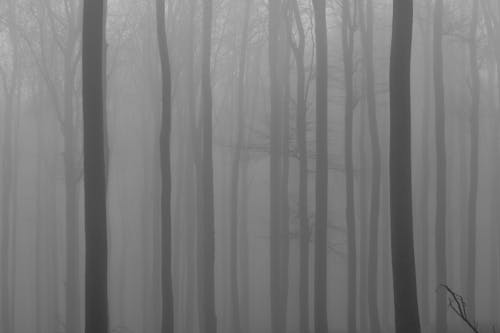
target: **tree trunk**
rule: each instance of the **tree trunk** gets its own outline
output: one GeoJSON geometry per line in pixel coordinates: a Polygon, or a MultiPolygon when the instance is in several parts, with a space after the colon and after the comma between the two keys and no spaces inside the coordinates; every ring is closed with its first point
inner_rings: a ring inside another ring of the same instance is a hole
{"type": "Polygon", "coordinates": [[[107,232],[106,209],[106,191],[103,117],[104,113],[103,86],[103,66],[104,16],[104,1],[84,1],[83,9],[82,67],[83,134],[84,152],[85,214],[86,268],[85,299],[85,333],[107,333],[109,329],[108,304],[108,266],[107,232]]]}
{"type": "Polygon", "coordinates": [[[8,332],[13,330],[11,300],[12,297],[9,284],[9,250],[11,247],[11,211],[13,167],[12,136],[14,109],[14,101],[18,83],[18,46],[16,32],[16,1],[10,0],[8,3],[8,18],[7,16],[9,40],[12,46],[12,56],[13,64],[10,81],[5,87],[5,108],[3,136],[2,180],[1,203],[1,219],[2,227],[0,268],[2,276],[1,277],[1,326],[3,331],[8,332]]]}
{"type": "Polygon", "coordinates": [[[436,211],[435,234],[436,272],[436,282],[437,286],[436,299],[436,333],[447,333],[447,323],[446,314],[447,308],[446,293],[445,289],[438,287],[442,284],[447,284],[446,253],[446,182],[446,159],[445,136],[445,116],[443,66],[442,43],[443,0],[436,0],[434,11],[434,26],[433,31],[434,45],[434,78],[435,100],[435,129],[436,151],[437,174],[436,183],[436,211]]]}
{"type": "Polygon", "coordinates": [[[244,14],[243,29],[241,37],[238,74],[237,111],[237,131],[236,146],[233,155],[231,173],[231,177],[230,232],[230,285],[231,303],[232,319],[231,326],[233,332],[240,332],[241,328],[240,315],[240,306],[238,282],[238,205],[241,155],[244,133],[245,120],[244,117],[244,100],[245,96],[244,89],[246,65],[247,46],[251,0],[246,0],[245,5],[244,14]]]}
{"type": "Polygon", "coordinates": [[[307,110],[306,106],[305,83],[305,66],[304,62],[305,42],[305,34],[303,25],[297,0],[293,0],[291,4],[296,26],[298,33],[298,41],[292,47],[297,69],[297,85],[296,89],[297,107],[296,115],[297,147],[299,159],[299,199],[298,210],[300,236],[299,281],[299,333],[307,333],[309,330],[309,250],[310,232],[308,214],[308,182],[307,159],[306,116],[307,110]]]}
{"type": "Polygon", "coordinates": [[[202,267],[203,287],[203,302],[201,305],[201,311],[203,314],[203,319],[201,325],[206,333],[216,333],[217,327],[215,308],[214,281],[215,242],[214,237],[214,200],[213,177],[212,136],[212,102],[211,79],[211,46],[212,24],[212,0],[207,0],[203,2],[203,13],[202,46],[201,89],[202,99],[201,103],[202,111],[202,142],[203,146],[202,153],[202,170],[203,212],[203,218],[202,247],[204,255],[202,267]]]}
{"type": "Polygon", "coordinates": [[[281,297],[281,246],[280,242],[281,238],[281,225],[282,217],[281,190],[282,146],[281,142],[282,138],[281,127],[283,100],[283,91],[282,72],[279,61],[283,61],[280,55],[282,9],[280,0],[269,0],[269,53],[271,114],[270,125],[270,239],[270,281],[271,313],[271,329],[272,333],[284,333],[285,327],[282,316],[281,297]]]}
{"type": "MultiPolygon", "coordinates": [[[[424,92],[423,102],[422,123],[422,135],[421,158],[422,162],[421,177],[420,205],[419,209],[421,222],[421,228],[422,256],[420,280],[421,285],[421,289],[420,293],[421,297],[420,307],[423,330],[429,329],[430,314],[429,289],[429,175],[430,171],[429,162],[429,130],[430,124],[429,119],[431,106],[430,101],[431,69],[431,42],[430,27],[422,22],[423,45],[424,43],[423,52],[423,75],[422,88],[424,92]]],[[[432,5],[430,0],[426,1],[425,13],[430,17],[432,13],[432,5]]]]}
{"type": "Polygon", "coordinates": [[[411,86],[410,82],[413,6],[413,0],[393,1],[393,16],[390,70],[390,187],[391,225],[391,238],[394,298],[396,333],[420,333],[420,328],[417,295],[413,237],[411,154],[411,86]]]}
{"type": "Polygon", "coordinates": [[[479,144],[479,114],[480,88],[479,67],[477,57],[477,42],[478,12],[479,0],[473,0],[472,17],[469,39],[469,49],[471,85],[470,143],[470,176],[468,206],[468,245],[467,268],[467,280],[466,297],[468,309],[468,314],[473,321],[475,317],[476,277],[476,220],[477,202],[478,180],[479,144]]]}
{"type": "MultiPolygon", "coordinates": [[[[352,26],[351,17],[350,0],[343,0],[342,5],[342,42],[344,69],[345,103],[345,130],[344,145],[345,167],[346,205],[345,211],[346,215],[347,233],[347,279],[348,283],[347,298],[347,330],[351,333],[356,332],[356,248],[355,235],[356,237],[355,218],[354,193],[353,151],[353,128],[354,96],[353,75],[354,77],[353,58],[354,31],[352,26]]],[[[372,275],[372,279],[376,278],[372,275]]]]}
{"type": "Polygon", "coordinates": [[[156,0],[156,14],[157,34],[161,68],[162,100],[161,124],[160,137],[160,159],[161,181],[161,271],[162,311],[162,316],[161,333],[173,333],[174,329],[174,307],[172,285],[172,247],[171,242],[172,238],[171,233],[171,165],[170,148],[171,144],[170,140],[171,136],[171,77],[169,56],[167,42],[165,20],[165,0],[156,0]]]}
{"type": "Polygon", "coordinates": [[[327,300],[327,235],[328,229],[327,225],[328,189],[328,130],[327,125],[328,115],[328,57],[325,0],[313,0],[315,23],[316,49],[316,152],[317,156],[316,167],[316,200],[315,249],[315,307],[314,311],[315,319],[315,333],[328,333],[327,300]]]}
{"type": "Polygon", "coordinates": [[[368,301],[369,319],[371,331],[375,333],[380,332],[380,321],[378,309],[378,241],[379,227],[380,205],[381,160],[380,143],[378,129],[376,102],[375,85],[373,50],[373,0],[367,0],[366,5],[366,24],[364,16],[364,5],[361,1],[359,8],[360,12],[360,23],[362,38],[363,53],[366,75],[365,79],[369,122],[369,128],[372,157],[371,192],[369,224],[370,234],[369,238],[368,263],[368,276],[370,277],[367,282],[368,286],[368,301]]]}

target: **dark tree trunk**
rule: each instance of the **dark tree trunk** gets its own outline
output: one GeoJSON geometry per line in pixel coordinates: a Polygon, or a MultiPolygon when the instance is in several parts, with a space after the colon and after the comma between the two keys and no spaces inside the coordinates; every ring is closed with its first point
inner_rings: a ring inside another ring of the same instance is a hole
{"type": "Polygon", "coordinates": [[[393,17],[390,71],[390,187],[391,225],[391,236],[394,300],[396,333],[420,333],[420,328],[417,295],[413,237],[412,197],[411,160],[411,90],[410,79],[413,9],[413,0],[393,1],[393,17]]]}
{"type": "MultiPolygon", "coordinates": [[[[442,43],[443,0],[436,0],[434,11],[433,45],[434,59],[434,72],[435,106],[435,129],[436,151],[437,174],[436,185],[436,210],[435,233],[436,273],[436,285],[447,284],[446,253],[446,171],[445,125],[445,116],[443,66],[442,43]]],[[[446,291],[442,288],[438,288],[436,294],[436,333],[447,333],[447,324],[446,313],[447,309],[446,298],[446,291]]]]}
{"type": "Polygon", "coordinates": [[[314,309],[315,321],[315,333],[328,333],[327,302],[327,235],[328,229],[327,224],[328,190],[328,130],[327,126],[328,88],[328,57],[325,0],[313,0],[315,23],[316,49],[316,152],[317,156],[316,167],[316,200],[315,249],[315,305],[314,309]]]}
{"type": "Polygon", "coordinates": [[[85,333],[107,333],[109,329],[108,302],[108,261],[106,207],[106,193],[103,119],[104,115],[103,84],[103,63],[104,21],[104,2],[84,0],[83,9],[82,65],[83,134],[84,154],[85,213],[86,269],[85,296],[85,333]]]}

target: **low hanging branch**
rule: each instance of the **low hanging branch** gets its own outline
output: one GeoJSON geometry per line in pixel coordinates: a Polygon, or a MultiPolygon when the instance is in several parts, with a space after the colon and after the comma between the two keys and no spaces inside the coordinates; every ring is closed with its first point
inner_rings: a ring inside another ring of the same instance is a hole
{"type": "Polygon", "coordinates": [[[467,324],[472,331],[476,333],[479,333],[476,323],[472,322],[468,317],[466,310],[466,304],[464,300],[463,296],[460,295],[454,292],[451,288],[444,284],[440,285],[445,289],[449,295],[448,300],[448,306],[460,317],[463,322],[467,324]]]}

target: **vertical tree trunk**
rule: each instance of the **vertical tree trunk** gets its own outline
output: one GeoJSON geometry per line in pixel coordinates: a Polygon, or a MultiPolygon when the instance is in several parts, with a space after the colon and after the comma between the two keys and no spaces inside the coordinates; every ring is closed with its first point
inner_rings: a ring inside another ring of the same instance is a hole
{"type": "Polygon", "coordinates": [[[445,136],[445,119],[444,88],[443,69],[442,36],[443,0],[435,0],[433,36],[434,40],[434,78],[435,100],[435,129],[436,151],[437,174],[436,185],[436,210],[435,233],[436,273],[436,283],[438,287],[436,294],[436,333],[447,333],[447,322],[446,315],[447,307],[445,290],[439,286],[447,283],[446,254],[446,183],[446,159],[445,136]]]}
{"type": "Polygon", "coordinates": [[[231,173],[231,181],[230,236],[230,285],[231,303],[232,319],[231,326],[233,332],[240,332],[241,328],[240,315],[240,304],[238,282],[238,209],[239,188],[241,155],[244,133],[245,120],[244,113],[244,105],[245,93],[244,89],[247,51],[247,46],[249,23],[251,0],[245,0],[243,28],[241,38],[238,72],[237,113],[237,131],[236,146],[233,155],[231,173]]]}
{"type": "Polygon", "coordinates": [[[479,144],[479,110],[480,88],[479,67],[477,57],[477,38],[476,40],[478,21],[478,12],[479,0],[473,0],[472,17],[469,39],[469,56],[470,64],[471,86],[470,143],[470,176],[468,206],[468,245],[467,268],[467,281],[466,296],[469,316],[475,319],[475,300],[476,294],[475,290],[476,282],[476,220],[477,202],[478,180],[479,144]]]}
{"type": "Polygon", "coordinates": [[[391,225],[391,238],[394,298],[396,333],[420,333],[420,326],[417,297],[416,278],[413,239],[412,195],[411,162],[411,89],[410,78],[413,11],[413,0],[408,0],[393,1],[393,17],[390,71],[390,187],[391,225]]]}
{"type": "Polygon", "coordinates": [[[313,0],[315,23],[316,49],[316,152],[317,156],[316,167],[316,200],[315,249],[315,306],[314,310],[315,320],[315,333],[328,333],[327,302],[327,238],[328,176],[328,130],[327,126],[328,88],[328,57],[325,0],[313,0]]]}
{"type": "Polygon", "coordinates": [[[174,307],[172,285],[172,249],[171,242],[172,238],[171,233],[171,160],[170,156],[171,118],[171,80],[170,65],[166,33],[165,18],[165,0],[156,0],[156,17],[158,46],[161,67],[162,103],[160,141],[161,195],[161,280],[162,302],[162,316],[161,333],[173,333],[174,329],[174,307]]]}
{"type": "Polygon", "coordinates": [[[2,226],[1,235],[1,256],[0,261],[1,279],[1,326],[3,331],[8,332],[12,331],[13,326],[11,312],[11,289],[9,285],[9,252],[11,240],[11,208],[13,163],[12,140],[12,133],[14,109],[14,97],[17,87],[19,62],[18,61],[18,46],[16,32],[16,0],[9,0],[7,6],[8,14],[7,18],[8,26],[8,34],[12,48],[12,55],[13,65],[10,78],[10,82],[5,87],[4,95],[6,96],[5,103],[3,138],[2,179],[1,204],[1,220],[2,226]]]}
{"type": "MultiPolygon", "coordinates": [[[[430,124],[429,119],[431,106],[430,102],[431,68],[431,42],[430,27],[422,22],[423,46],[423,75],[422,88],[424,92],[423,102],[422,123],[422,140],[421,155],[422,163],[421,176],[420,207],[419,207],[421,223],[421,230],[422,256],[420,280],[421,286],[420,296],[421,295],[420,307],[422,323],[422,328],[426,331],[429,327],[430,316],[429,287],[429,175],[430,171],[429,162],[429,130],[430,124]]],[[[432,4],[430,0],[426,0],[425,14],[431,17],[432,12],[432,4]]]]}
{"type": "Polygon", "coordinates": [[[297,85],[296,90],[297,106],[296,115],[297,147],[299,159],[299,196],[298,211],[300,235],[299,276],[299,333],[307,333],[309,330],[309,250],[310,232],[308,214],[308,183],[307,158],[306,117],[307,110],[306,105],[304,51],[305,53],[305,34],[303,25],[297,0],[293,0],[291,4],[298,35],[298,40],[296,44],[292,45],[292,49],[295,59],[297,70],[297,85]]]}
{"type": "Polygon", "coordinates": [[[200,312],[204,312],[202,323],[206,333],[216,333],[217,327],[215,308],[214,281],[214,263],[215,259],[214,228],[214,201],[213,178],[212,137],[212,109],[211,72],[211,46],[212,24],[212,0],[207,0],[203,2],[203,25],[202,46],[201,89],[202,99],[201,103],[202,111],[202,142],[203,146],[202,153],[202,163],[203,167],[202,171],[203,211],[203,220],[204,218],[202,237],[202,247],[204,255],[202,267],[203,287],[203,303],[200,312]]]}
{"type": "Polygon", "coordinates": [[[281,0],[269,0],[269,49],[270,83],[271,115],[270,126],[270,241],[270,286],[271,308],[271,329],[272,333],[284,333],[284,324],[282,319],[281,296],[281,255],[280,257],[281,247],[280,242],[282,214],[281,197],[281,176],[282,158],[281,153],[282,148],[281,143],[282,136],[281,131],[282,110],[283,102],[282,72],[280,66],[280,61],[284,61],[280,56],[281,27],[282,13],[281,0]]]}
{"type": "Polygon", "coordinates": [[[360,23],[362,38],[363,53],[366,75],[365,79],[369,122],[369,129],[371,145],[372,164],[369,226],[370,232],[368,256],[368,289],[368,297],[369,319],[371,331],[375,333],[380,332],[380,321],[378,309],[378,239],[379,229],[380,199],[381,157],[377,117],[375,86],[374,61],[373,56],[373,31],[374,25],[373,0],[367,0],[366,5],[366,24],[364,16],[364,4],[360,2],[360,23]]]}
{"type": "Polygon", "coordinates": [[[103,117],[104,113],[103,86],[103,65],[104,17],[104,2],[85,0],[83,8],[82,67],[82,82],[84,162],[85,208],[86,273],[85,294],[85,333],[107,333],[109,329],[108,304],[108,273],[107,260],[108,256],[107,241],[106,198],[105,166],[103,117]]]}
{"type": "MultiPolygon", "coordinates": [[[[280,239],[280,270],[281,278],[280,313],[284,331],[287,332],[287,318],[288,300],[289,278],[289,262],[290,256],[289,251],[290,241],[289,218],[290,220],[289,197],[289,184],[290,162],[289,150],[290,130],[290,73],[289,69],[290,63],[290,50],[286,43],[284,50],[283,62],[285,66],[283,70],[284,87],[283,104],[281,124],[281,132],[282,136],[281,141],[281,153],[282,157],[281,174],[281,216],[280,239]]],[[[285,12],[285,20],[289,19],[285,12]]]]}
{"type": "MultiPolygon", "coordinates": [[[[353,128],[354,96],[353,75],[354,77],[353,58],[354,31],[352,26],[351,17],[350,0],[343,0],[342,5],[342,42],[344,69],[345,103],[345,129],[344,146],[345,166],[346,206],[345,211],[346,215],[347,233],[347,279],[348,283],[347,298],[347,328],[349,333],[356,332],[356,268],[357,264],[356,243],[355,239],[356,233],[355,223],[354,188],[353,153],[353,128]]],[[[372,275],[372,279],[376,278],[372,275]]]]}

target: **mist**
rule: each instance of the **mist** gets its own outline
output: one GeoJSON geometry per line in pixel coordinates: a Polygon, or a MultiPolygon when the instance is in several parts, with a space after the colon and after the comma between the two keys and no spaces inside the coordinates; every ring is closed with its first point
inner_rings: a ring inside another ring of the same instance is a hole
{"type": "Polygon", "coordinates": [[[500,3],[487,0],[0,0],[0,333],[268,333],[493,332],[500,329],[500,112],[500,3]]]}

